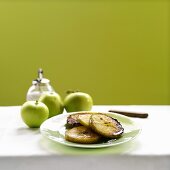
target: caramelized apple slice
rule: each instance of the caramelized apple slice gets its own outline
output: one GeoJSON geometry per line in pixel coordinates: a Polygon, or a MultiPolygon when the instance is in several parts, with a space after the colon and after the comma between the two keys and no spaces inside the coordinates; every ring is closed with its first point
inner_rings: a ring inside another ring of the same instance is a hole
{"type": "Polygon", "coordinates": [[[91,144],[99,142],[100,138],[101,138],[100,135],[97,134],[90,129],[84,126],[78,126],[80,127],[75,127],[66,131],[65,134],[65,139],[68,141],[76,143],[87,144],[91,144]]]}
{"type": "Polygon", "coordinates": [[[97,133],[107,138],[119,138],[122,134],[124,131],[124,130],[121,124],[115,119],[105,114],[98,113],[96,114],[92,114],[90,118],[90,125],[92,129],[93,130],[97,133]]]}

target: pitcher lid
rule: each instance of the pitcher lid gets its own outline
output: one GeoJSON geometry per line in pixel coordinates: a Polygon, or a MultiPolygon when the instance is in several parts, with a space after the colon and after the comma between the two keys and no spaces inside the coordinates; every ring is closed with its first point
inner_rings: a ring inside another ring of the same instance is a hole
{"type": "Polygon", "coordinates": [[[43,78],[43,71],[40,67],[40,69],[38,69],[38,78],[32,81],[33,86],[34,85],[39,84],[40,85],[44,85],[50,82],[50,80],[45,78],[43,78]]]}

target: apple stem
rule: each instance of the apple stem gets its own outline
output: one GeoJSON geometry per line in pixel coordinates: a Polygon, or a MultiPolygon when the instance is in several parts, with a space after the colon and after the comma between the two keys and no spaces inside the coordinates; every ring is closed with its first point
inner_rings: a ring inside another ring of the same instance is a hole
{"type": "Polygon", "coordinates": [[[36,100],[35,104],[38,105],[38,100],[36,100]]]}
{"type": "Polygon", "coordinates": [[[66,93],[67,94],[73,93],[80,92],[79,90],[67,90],[66,93]]]}

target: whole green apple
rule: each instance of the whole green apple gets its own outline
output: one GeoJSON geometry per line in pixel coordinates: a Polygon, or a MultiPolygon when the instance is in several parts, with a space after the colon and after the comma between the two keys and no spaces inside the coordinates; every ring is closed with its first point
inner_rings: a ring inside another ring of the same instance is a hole
{"type": "Polygon", "coordinates": [[[21,108],[21,115],[22,119],[28,127],[32,128],[36,128],[40,127],[41,124],[47,119],[48,119],[49,113],[48,107],[43,103],[42,102],[34,101],[28,101],[24,103],[21,108]]]}
{"type": "Polygon", "coordinates": [[[64,105],[67,112],[85,111],[88,111],[92,109],[93,103],[92,97],[88,94],[83,92],[73,92],[69,94],[65,97],[64,101],[64,105]]]}
{"type": "Polygon", "coordinates": [[[49,92],[51,93],[44,93],[39,99],[40,102],[42,102],[48,107],[49,111],[49,117],[52,117],[59,114],[63,113],[64,108],[62,100],[59,94],[58,94],[54,92],[49,92]]]}

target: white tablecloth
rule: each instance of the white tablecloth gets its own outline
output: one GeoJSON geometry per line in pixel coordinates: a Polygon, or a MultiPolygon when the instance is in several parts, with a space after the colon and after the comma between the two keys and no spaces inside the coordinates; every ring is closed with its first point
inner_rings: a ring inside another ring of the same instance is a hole
{"type": "Polygon", "coordinates": [[[35,170],[56,169],[58,170],[63,169],[85,170],[89,169],[94,170],[111,169],[128,170],[137,170],[135,169],[144,170],[170,170],[170,132],[169,134],[170,126],[170,106],[134,106],[94,106],[92,110],[99,111],[107,111],[112,108],[112,109],[134,111],[148,112],[150,116],[146,119],[133,118],[142,128],[140,135],[133,141],[117,146],[99,149],[83,149],[67,147],[44,138],[40,133],[38,129],[29,129],[22,121],[20,117],[20,106],[8,107],[0,107],[0,170],[35,170]]]}

